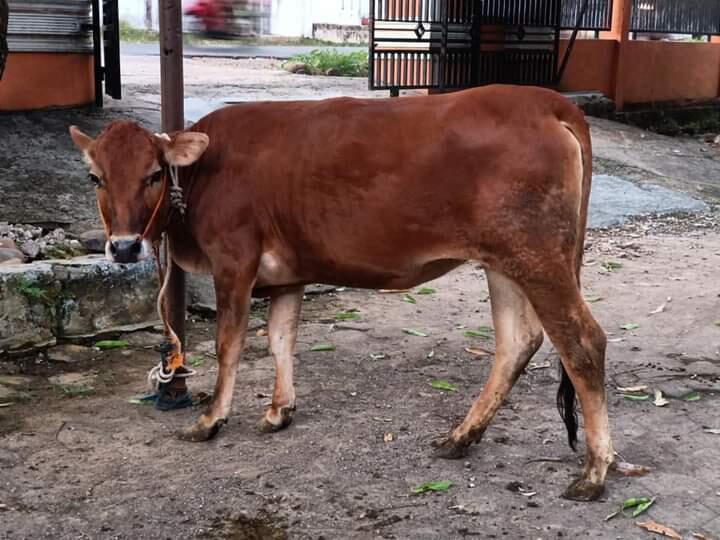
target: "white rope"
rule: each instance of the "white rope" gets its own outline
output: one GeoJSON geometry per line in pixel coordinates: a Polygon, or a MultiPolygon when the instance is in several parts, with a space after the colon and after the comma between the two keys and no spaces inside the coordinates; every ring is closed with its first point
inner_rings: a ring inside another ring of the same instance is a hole
{"type": "MultiPolygon", "coordinates": [[[[171,250],[168,236],[163,232],[163,241],[165,252],[165,271],[162,270],[162,262],[159,256],[157,261],[159,273],[163,276],[163,281],[157,298],[156,309],[169,335],[170,340],[177,348],[177,354],[183,354],[181,341],[167,320],[163,302],[172,270],[171,250]]],[[[196,374],[195,371],[184,366],[185,372],[176,374],[175,369],[166,371],[162,359],[158,365],[151,369],[148,375],[148,383],[151,389],[156,389],[160,383],[168,383],[174,378],[186,378],[196,374]]],[[[171,205],[177,209],[184,216],[186,206],[183,200],[183,192],[179,183],[177,167],[171,165],[169,169],[172,182],[170,189],[171,205]]]]}

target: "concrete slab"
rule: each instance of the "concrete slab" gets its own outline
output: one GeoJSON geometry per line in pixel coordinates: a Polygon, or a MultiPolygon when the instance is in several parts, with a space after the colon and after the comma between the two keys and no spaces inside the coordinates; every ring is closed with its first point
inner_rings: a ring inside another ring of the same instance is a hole
{"type": "Polygon", "coordinates": [[[679,212],[700,212],[708,210],[708,206],[703,202],[684,193],[653,185],[640,185],[615,176],[605,175],[595,175],[593,179],[593,186],[591,194],[588,224],[589,228],[603,228],[620,225],[632,217],[659,214],[665,214],[679,212]]]}

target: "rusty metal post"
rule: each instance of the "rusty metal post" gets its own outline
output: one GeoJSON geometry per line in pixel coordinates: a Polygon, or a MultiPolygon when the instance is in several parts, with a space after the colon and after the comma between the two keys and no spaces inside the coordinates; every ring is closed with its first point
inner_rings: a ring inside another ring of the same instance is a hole
{"type": "MultiPolygon", "coordinates": [[[[161,117],[162,131],[167,132],[184,129],[184,89],[183,66],[182,15],[181,0],[160,0],[159,5],[161,88],[161,117]]],[[[185,290],[185,273],[173,262],[173,266],[166,296],[168,306],[169,322],[183,343],[185,342],[185,313],[186,309],[185,290]]],[[[184,385],[184,379],[176,379],[176,383],[184,385]]]]}

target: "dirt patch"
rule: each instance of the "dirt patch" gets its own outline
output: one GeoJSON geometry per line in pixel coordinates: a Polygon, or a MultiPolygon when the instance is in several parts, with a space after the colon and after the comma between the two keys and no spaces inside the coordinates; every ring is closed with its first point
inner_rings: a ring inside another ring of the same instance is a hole
{"type": "MultiPolygon", "coordinates": [[[[255,428],[272,391],[273,365],[265,338],[252,333],[241,365],[231,420],[215,440],[202,444],[181,443],[173,434],[193,420],[199,409],[164,413],[128,401],[144,391],[144,376],[158,356],[139,342],[128,352],[110,350],[78,363],[50,363],[44,357],[0,365],[0,372],[32,377],[31,398],[0,409],[0,483],[0,536],[4,538],[259,538],[514,538],[648,538],[629,517],[603,521],[626,497],[658,497],[646,515],[689,536],[693,531],[715,536],[720,530],[720,439],[709,430],[720,428],[720,335],[717,280],[720,234],[717,228],[665,227],[665,233],[643,230],[641,223],[625,229],[590,234],[583,287],[592,309],[609,334],[607,386],[615,448],[626,460],[653,468],[644,478],[609,477],[606,498],[595,504],[565,502],[558,495],[580,471],[583,453],[570,451],[553,401],[558,382],[556,353],[548,342],[537,354],[482,440],[463,462],[432,460],[430,445],[464,415],[488,375],[492,357],[467,354],[465,348],[495,349],[492,338],[466,337],[465,331],[491,324],[486,283],[482,271],[470,263],[429,285],[434,294],[410,293],[417,303],[406,302],[401,295],[349,289],[305,299],[296,370],[298,409],[294,424],[284,432],[265,436],[255,428]],[[46,379],[56,374],[96,372],[93,395],[70,397],[57,392],[46,379]],[[637,385],[661,390],[670,403],[664,407],[625,398],[618,388],[637,385]],[[454,483],[448,491],[413,496],[412,488],[439,479],[454,483]],[[438,390],[430,384],[440,379],[453,384],[458,392],[438,390]],[[311,352],[317,343],[333,343],[335,351],[311,352]],[[340,313],[358,313],[359,320],[337,322],[340,313]],[[429,337],[407,335],[403,328],[419,329],[429,337]],[[685,400],[694,391],[700,399],[685,400]]],[[[191,322],[190,348],[199,375],[190,382],[194,391],[211,391],[216,374],[212,322],[191,322]]]]}

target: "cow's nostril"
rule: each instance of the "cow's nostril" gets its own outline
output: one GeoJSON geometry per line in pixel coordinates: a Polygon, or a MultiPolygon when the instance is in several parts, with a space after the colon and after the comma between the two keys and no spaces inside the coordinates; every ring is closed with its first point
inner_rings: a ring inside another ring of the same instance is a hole
{"type": "Polygon", "coordinates": [[[141,242],[135,242],[131,249],[133,253],[138,254],[140,253],[142,245],[141,242]]]}

